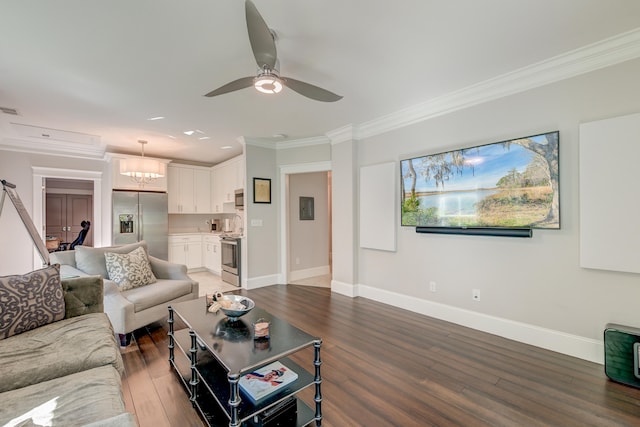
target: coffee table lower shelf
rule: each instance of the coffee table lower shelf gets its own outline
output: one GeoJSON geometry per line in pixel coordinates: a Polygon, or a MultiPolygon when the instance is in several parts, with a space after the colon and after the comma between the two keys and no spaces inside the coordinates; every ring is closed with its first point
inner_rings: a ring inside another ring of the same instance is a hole
{"type": "MultiPolygon", "coordinates": [[[[228,427],[230,421],[227,415],[222,409],[219,404],[206,388],[201,385],[200,389],[196,396],[195,401],[192,400],[193,405],[198,411],[201,417],[209,427],[228,427]]],[[[191,368],[187,362],[178,357],[171,362],[173,369],[189,396],[191,392],[191,388],[189,384],[191,377],[191,368]]],[[[297,398],[297,418],[296,427],[304,427],[310,425],[315,419],[315,415],[312,409],[304,402],[297,398]]],[[[253,427],[259,425],[255,423],[250,419],[241,423],[242,427],[253,427]]]]}

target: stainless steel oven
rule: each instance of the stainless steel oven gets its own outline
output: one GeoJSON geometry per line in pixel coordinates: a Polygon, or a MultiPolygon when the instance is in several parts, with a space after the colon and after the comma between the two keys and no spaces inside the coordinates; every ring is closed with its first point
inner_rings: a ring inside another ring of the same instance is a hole
{"type": "Polygon", "coordinates": [[[221,239],[221,262],[222,272],[221,277],[223,281],[236,286],[240,286],[241,262],[240,261],[241,238],[223,236],[221,239]]]}

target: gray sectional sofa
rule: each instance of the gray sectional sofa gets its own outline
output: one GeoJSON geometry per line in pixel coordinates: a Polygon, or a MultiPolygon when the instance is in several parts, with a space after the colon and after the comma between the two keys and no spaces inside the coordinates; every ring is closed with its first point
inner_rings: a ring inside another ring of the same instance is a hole
{"type": "Polygon", "coordinates": [[[146,248],[145,241],[122,246],[95,248],[91,247],[77,246],[75,250],[51,253],[51,263],[61,263],[61,277],[66,277],[94,275],[98,275],[104,278],[104,310],[109,317],[116,333],[123,335],[162,319],[168,315],[168,306],[173,303],[198,298],[199,290],[198,282],[192,280],[187,274],[186,266],[165,261],[152,256],[148,256],[151,269],[157,281],[147,285],[125,290],[121,289],[114,281],[110,280],[106,267],[105,252],[127,254],[140,247],[146,248]]]}
{"type": "MultiPolygon", "coordinates": [[[[21,426],[49,425],[53,426],[132,427],[137,425],[134,417],[126,411],[122,393],[121,375],[124,371],[123,362],[115,335],[108,318],[103,312],[103,280],[97,276],[62,280],[64,299],[64,318],[0,339],[0,425],[21,426]]],[[[10,287],[4,291],[3,309],[10,310],[12,305],[6,301],[14,296],[10,287]]],[[[4,277],[5,282],[11,282],[12,278],[4,277]]]]}

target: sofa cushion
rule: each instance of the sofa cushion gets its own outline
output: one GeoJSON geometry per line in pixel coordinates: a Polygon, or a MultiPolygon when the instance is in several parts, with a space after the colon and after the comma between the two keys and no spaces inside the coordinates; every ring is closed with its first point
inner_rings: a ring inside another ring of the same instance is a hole
{"type": "Polygon", "coordinates": [[[139,247],[126,254],[107,252],[104,254],[106,262],[106,267],[108,274],[108,278],[118,284],[120,290],[127,290],[157,282],[151,269],[147,255],[143,247],[139,247]]]}
{"type": "Polygon", "coordinates": [[[134,311],[137,312],[171,301],[180,297],[191,293],[193,282],[189,280],[166,280],[160,279],[152,286],[147,286],[135,288],[121,293],[121,295],[134,304],[134,311]]]}
{"type": "Polygon", "coordinates": [[[108,278],[108,273],[106,269],[105,254],[107,252],[118,253],[128,253],[137,248],[142,247],[147,251],[147,246],[145,241],[144,241],[122,246],[96,248],[84,246],[77,246],[74,251],[75,255],[76,268],[89,275],[99,275],[104,278],[108,278]]]}
{"type": "Polygon", "coordinates": [[[21,426],[82,426],[90,423],[119,415],[126,411],[122,395],[120,374],[110,366],[103,366],[6,392],[0,394],[0,399],[3,403],[0,407],[0,425],[21,426]]]}
{"type": "Polygon", "coordinates": [[[104,312],[104,292],[103,279],[99,276],[84,276],[66,279],[61,277],[61,281],[64,294],[65,304],[65,318],[69,318],[91,313],[100,313],[104,312]]]}
{"type": "Polygon", "coordinates": [[[0,276],[0,340],[63,319],[65,315],[65,302],[60,279],[60,266],[57,264],[22,275],[0,276]]]}
{"type": "Polygon", "coordinates": [[[0,341],[0,392],[26,386],[100,366],[110,365],[120,372],[124,372],[123,363],[111,324],[105,313],[94,313],[55,322],[0,341]]]}

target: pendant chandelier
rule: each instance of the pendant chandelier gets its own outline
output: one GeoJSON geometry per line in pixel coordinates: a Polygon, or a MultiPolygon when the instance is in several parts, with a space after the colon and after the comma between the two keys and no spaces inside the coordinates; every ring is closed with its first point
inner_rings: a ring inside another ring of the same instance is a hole
{"type": "Polygon", "coordinates": [[[144,147],[147,142],[148,141],[140,140],[137,142],[141,144],[141,157],[135,157],[120,160],[120,174],[128,176],[135,182],[142,186],[147,183],[155,179],[162,178],[165,174],[165,164],[154,159],[146,158],[144,156],[144,147]]]}

